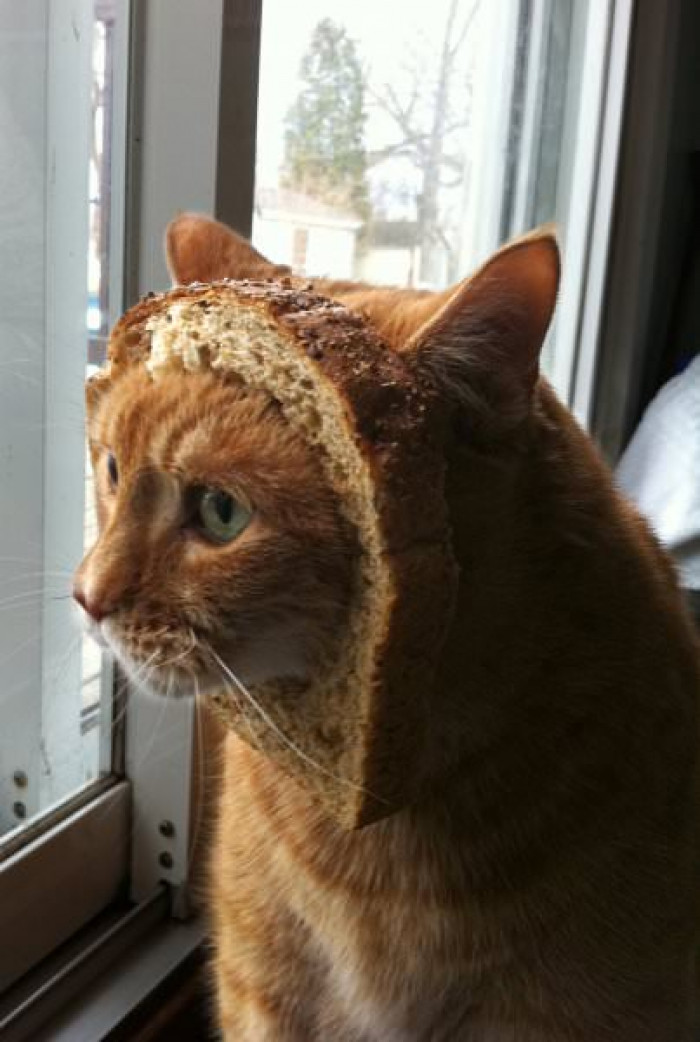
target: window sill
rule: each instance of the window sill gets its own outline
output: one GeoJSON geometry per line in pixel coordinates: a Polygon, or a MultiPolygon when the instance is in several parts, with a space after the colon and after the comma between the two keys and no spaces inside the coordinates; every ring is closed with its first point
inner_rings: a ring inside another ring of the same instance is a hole
{"type": "Polygon", "coordinates": [[[111,782],[98,796],[93,787],[80,796],[72,813],[64,806],[46,815],[3,843],[0,853],[0,934],[5,942],[0,948],[0,1035],[5,992],[19,979],[115,900],[123,887],[128,871],[128,827],[131,799],[130,785],[125,781],[111,782]]]}
{"type": "Polygon", "coordinates": [[[12,1008],[12,992],[7,996],[5,1013],[0,1015],[0,1034],[5,1042],[103,1042],[134,1038],[133,1025],[178,976],[189,969],[193,973],[203,961],[205,936],[203,922],[197,918],[183,923],[170,918],[170,894],[165,886],[154,897],[126,913],[85,942],[78,951],[74,951],[42,981],[32,988],[32,980],[17,986],[16,1002],[12,1008]]]}

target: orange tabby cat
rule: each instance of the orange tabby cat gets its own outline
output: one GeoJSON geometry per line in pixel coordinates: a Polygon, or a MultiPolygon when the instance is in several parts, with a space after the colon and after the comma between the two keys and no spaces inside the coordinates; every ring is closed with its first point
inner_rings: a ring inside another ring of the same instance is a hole
{"type": "MultiPolygon", "coordinates": [[[[635,512],[617,495],[599,456],[537,372],[538,353],[556,301],[559,262],[553,238],[545,233],[503,250],[470,281],[435,296],[319,281],[316,287],[365,312],[393,350],[403,352],[440,387],[449,424],[447,493],[461,582],[432,700],[436,772],[420,799],[362,830],[345,832],[281,770],[232,734],[227,740],[211,891],[219,1022],[228,1042],[689,1042],[700,1032],[697,961],[700,929],[700,802],[698,790],[699,651],[668,562],[635,512]]],[[[356,543],[313,454],[264,394],[207,374],[163,377],[156,385],[138,368],[90,396],[90,440],[97,475],[101,536],[76,576],[76,597],[128,668],[149,663],[151,686],[166,687],[175,661],[204,688],[211,684],[209,647],[250,686],[275,675],[302,678],[344,620],[356,543]],[[240,519],[240,536],[221,546],[198,538],[202,526],[240,519]],[[216,500],[217,488],[230,489],[235,498],[216,500]]],[[[179,282],[282,274],[222,225],[187,214],[171,225],[168,242],[171,271],[179,282]]]]}

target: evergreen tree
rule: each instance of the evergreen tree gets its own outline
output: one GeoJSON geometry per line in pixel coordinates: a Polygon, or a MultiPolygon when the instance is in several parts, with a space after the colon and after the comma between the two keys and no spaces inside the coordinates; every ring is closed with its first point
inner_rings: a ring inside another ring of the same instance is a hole
{"type": "Polygon", "coordinates": [[[286,117],[284,185],[341,207],[349,208],[360,217],[367,219],[369,210],[364,139],[366,118],[364,73],[356,45],[343,27],[326,18],[319,22],[314,31],[308,48],[301,61],[300,74],[302,88],[286,117]]]}

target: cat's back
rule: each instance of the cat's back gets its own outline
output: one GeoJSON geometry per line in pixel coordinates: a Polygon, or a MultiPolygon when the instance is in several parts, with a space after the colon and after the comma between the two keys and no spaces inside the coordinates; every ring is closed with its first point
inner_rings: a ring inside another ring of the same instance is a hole
{"type": "MultiPolygon", "coordinates": [[[[290,1030],[269,1038],[336,1038],[341,1042],[453,1042],[553,1042],[559,1039],[628,1042],[686,1041],[692,1023],[700,917],[697,882],[700,853],[698,770],[698,647],[666,559],[643,522],[616,494],[595,453],[555,405],[547,420],[553,430],[518,521],[518,537],[488,549],[494,499],[479,518],[470,479],[452,481],[450,496],[464,581],[440,676],[443,748],[459,726],[480,737],[446,772],[447,782],[424,802],[357,832],[344,832],[275,767],[233,736],[227,742],[227,769],[213,879],[219,977],[236,984],[219,990],[237,1018],[247,1002],[256,1016],[282,1018],[290,1030]],[[553,519],[554,529],[542,531],[542,518],[553,519]]],[[[489,481],[486,472],[475,475],[483,489],[489,481]]]]}
{"type": "Polygon", "coordinates": [[[688,901],[686,870],[679,877],[676,854],[659,861],[658,837],[641,837],[633,828],[616,836],[619,858],[610,857],[609,821],[596,828],[591,815],[581,835],[566,834],[557,852],[557,800],[548,799],[543,786],[531,796],[544,801],[531,814],[525,803],[513,804],[519,823],[501,806],[498,820],[478,822],[458,799],[446,814],[435,804],[427,817],[402,814],[357,833],[339,835],[299,791],[280,780],[268,763],[235,738],[229,738],[224,806],[214,869],[216,941],[222,1024],[232,1039],[336,1039],[343,1042],[556,1042],[561,1038],[583,1042],[654,1042],[683,1040],[692,1015],[689,1007],[695,958],[688,958],[688,935],[697,933],[688,901]],[[624,1011],[627,1000],[637,1004],[641,993],[648,1008],[645,1021],[624,1011]],[[640,866],[639,837],[647,844],[648,866],[640,866]],[[541,824],[554,808],[553,831],[541,824]],[[539,840],[548,833],[546,856],[539,840]]]}

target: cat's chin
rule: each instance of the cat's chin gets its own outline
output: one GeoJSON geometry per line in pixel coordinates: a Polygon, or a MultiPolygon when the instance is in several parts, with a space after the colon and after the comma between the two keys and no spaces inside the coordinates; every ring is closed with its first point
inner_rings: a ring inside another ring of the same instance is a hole
{"type": "Polygon", "coordinates": [[[305,684],[311,679],[308,661],[295,644],[280,633],[223,653],[204,656],[211,659],[211,667],[201,667],[202,654],[196,654],[200,664],[196,667],[183,656],[163,666],[152,663],[148,657],[135,657],[107,621],[88,628],[87,632],[99,645],[114,657],[129,679],[139,690],[156,697],[207,697],[228,688],[238,692],[281,680],[305,684]]]}

